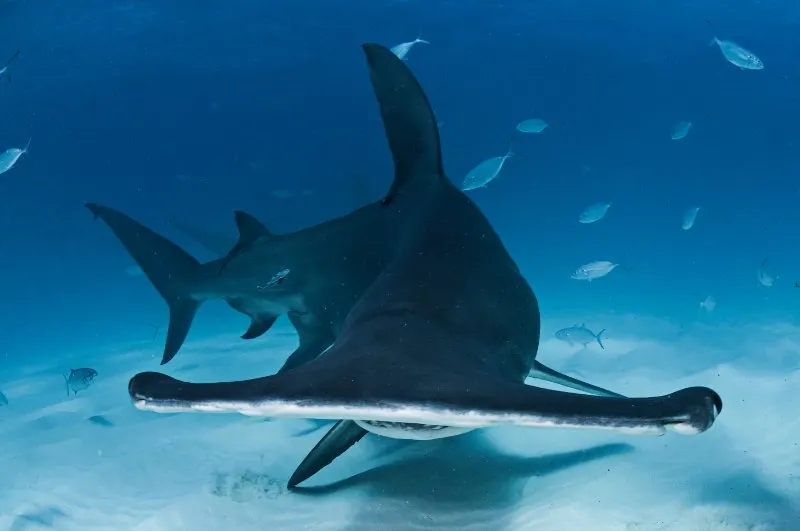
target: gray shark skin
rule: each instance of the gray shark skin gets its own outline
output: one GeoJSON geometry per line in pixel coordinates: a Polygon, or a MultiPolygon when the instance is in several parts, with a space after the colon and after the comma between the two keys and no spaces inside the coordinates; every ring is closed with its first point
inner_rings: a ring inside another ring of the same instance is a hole
{"type": "Polygon", "coordinates": [[[240,233],[239,240],[226,256],[202,264],[176,245],[123,213],[96,203],[86,203],[87,209],[106,223],[169,305],[170,319],[162,361],[162,366],[174,358],[185,340],[199,306],[206,300],[223,299],[236,310],[251,317],[251,325],[242,337],[250,340],[266,332],[280,315],[287,314],[299,335],[300,346],[287,360],[282,370],[287,370],[313,358],[331,345],[349,310],[385,266],[389,258],[396,230],[394,220],[402,213],[375,202],[342,217],[292,233],[279,235],[272,234],[254,218],[242,212],[236,212],[236,220],[240,233]],[[264,289],[271,277],[279,271],[288,268],[292,273],[280,284],[264,289]]]}
{"type": "Polygon", "coordinates": [[[602,397],[543,389],[523,384],[534,364],[540,337],[540,314],[535,295],[482,212],[444,174],[436,122],[426,96],[408,67],[383,45],[364,44],[364,50],[395,168],[395,180],[385,204],[403,214],[391,260],[352,308],[333,345],[318,357],[287,372],[243,381],[208,383],[184,382],[156,372],[139,373],[129,381],[129,395],[136,408],[161,412],[228,412],[275,417],[342,419],[304,462],[289,484],[295,485],[337,457],[355,439],[349,421],[367,431],[395,438],[434,439],[501,424],[535,427],[599,428],[646,434],[663,434],[668,427],[685,434],[701,433],[711,427],[723,404],[718,394],[707,387],[686,388],[664,396],[644,398],[602,397]]]}
{"type": "MultiPolygon", "coordinates": [[[[187,337],[196,312],[204,300],[223,299],[234,309],[249,316],[252,324],[240,337],[253,340],[267,332],[281,314],[286,314],[299,336],[299,347],[289,356],[279,372],[289,370],[315,358],[331,345],[338,334],[351,308],[385,267],[395,249],[400,226],[408,216],[403,207],[388,204],[393,192],[399,185],[396,178],[387,197],[332,220],[290,234],[274,235],[256,218],[242,211],[235,211],[235,220],[240,236],[226,255],[203,265],[178,246],[125,214],[97,203],[86,203],[87,209],[108,225],[170,307],[170,318],[161,365],[166,364],[174,358],[187,337]],[[264,289],[273,275],[282,269],[291,269],[291,274],[279,285],[264,289]]],[[[529,376],[546,380],[591,394],[622,397],[616,393],[562,374],[535,361],[529,376]]],[[[173,225],[191,235],[210,250],[218,250],[224,242],[209,233],[172,221],[173,225]]],[[[366,190],[365,178],[353,178],[359,188],[366,190]]],[[[366,191],[355,199],[364,201],[366,191]]]]}
{"type": "Polygon", "coordinates": [[[241,237],[227,256],[201,264],[176,245],[123,213],[95,203],[87,203],[86,207],[109,226],[168,304],[170,309],[170,321],[161,365],[172,360],[186,339],[194,316],[201,303],[210,299],[224,299],[234,309],[251,317],[251,325],[241,338],[252,339],[265,333],[281,314],[287,313],[299,336],[300,346],[287,360],[282,371],[314,358],[331,344],[349,309],[381,270],[388,258],[389,246],[381,243],[391,241],[391,230],[385,210],[378,201],[343,217],[290,234],[276,235],[270,233],[252,217],[242,212],[235,212],[241,237]],[[276,272],[289,267],[293,272],[283,283],[268,289],[262,289],[276,272]]]}

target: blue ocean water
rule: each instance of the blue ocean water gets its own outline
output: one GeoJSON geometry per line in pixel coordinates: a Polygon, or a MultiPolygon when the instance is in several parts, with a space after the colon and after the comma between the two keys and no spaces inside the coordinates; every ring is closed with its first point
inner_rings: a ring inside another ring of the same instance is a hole
{"type": "MultiPolygon", "coordinates": [[[[414,46],[406,60],[426,90],[440,123],[445,170],[456,184],[480,161],[514,150],[499,177],[485,188],[468,192],[490,221],[538,295],[548,340],[557,326],[585,322],[595,331],[609,326],[609,337],[636,336],[636,321],[656,320],[682,330],[696,326],[721,327],[704,336],[707,346],[723,350],[741,342],[747,327],[781,325],[770,340],[797,339],[800,255],[797,245],[800,99],[800,5],[786,1],[720,3],[631,1],[575,4],[518,1],[226,2],[172,0],[47,2],[42,0],[0,0],[0,61],[20,50],[0,86],[0,148],[31,146],[14,167],[0,176],[3,204],[0,216],[3,376],[31,363],[63,373],[62,360],[96,359],[141,344],[153,359],[138,359],[156,370],[168,309],[146,278],[125,272],[135,264],[112,234],[82,206],[88,200],[110,205],[169,237],[203,261],[216,256],[176,229],[170,220],[235,238],[234,208],[252,213],[277,232],[288,232],[339,216],[383,195],[391,183],[392,165],[360,47],[366,41],[392,46],[420,36],[431,43],[414,46]],[[764,70],[743,70],[725,60],[712,37],[738,42],[764,60],[764,70]],[[590,284],[569,278],[576,267],[598,259],[624,265],[590,284]],[[576,222],[583,209],[599,200],[613,203],[604,219],[588,226],[576,222]],[[526,135],[515,130],[516,123],[536,116],[550,124],[543,134],[526,135]],[[771,288],[759,284],[756,272],[764,259],[777,279],[771,288]],[[686,232],[679,227],[685,209],[701,206],[696,225],[686,232]],[[671,127],[684,119],[694,124],[685,139],[670,140],[671,127]],[[699,308],[708,295],[718,302],[712,313],[699,308]]],[[[235,341],[248,320],[218,302],[202,308],[188,338],[200,341],[223,334],[235,341]]],[[[793,342],[780,369],[794,370],[799,359],[793,342]]]]}

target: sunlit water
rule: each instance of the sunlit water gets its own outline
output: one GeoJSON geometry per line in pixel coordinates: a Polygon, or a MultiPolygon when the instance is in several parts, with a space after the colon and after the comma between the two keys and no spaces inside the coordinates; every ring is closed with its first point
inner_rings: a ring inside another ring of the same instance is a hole
{"type": "Polygon", "coordinates": [[[0,530],[314,530],[438,529],[568,531],[792,531],[800,528],[800,325],[798,321],[798,159],[800,15],[792,2],[602,3],[426,1],[197,3],[179,0],[49,2],[44,0],[0,0],[0,134],[0,151],[32,145],[0,178],[1,391],[9,400],[0,410],[0,530]],[[256,341],[238,338],[248,323],[222,304],[203,307],[180,354],[160,367],[166,306],[113,236],[82,207],[85,201],[100,201],[135,217],[204,260],[217,257],[233,238],[232,209],[250,212],[280,233],[337,217],[386,193],[393,170],[359,45],[372,41],[390,46],[423,38],[405,58],[428,95],[439,121],[446,172],[457,185],[480,161],[514,151],[492,183],[471,192],[542,302],[543,324],[539,359],[559,371],[629,396],[652,396],[699,384],[719,392],[725,407],[711,430],[696,436],[634,437],[600,431],[492,428],[444,440],[411,443],[369,435],[299,489],[287,491],[286,480],[328,429],[305,420],[266,420],[235,415],[161,414],[138,411],[130,402],[126,383],[137,372],[157,370],[191,382],[246,379],[275,373],[298,341],[284,320],[256,341]],[[751,71],[729,63],[711,39],[716,35],[758,55],[765,68],[751,71]],[[556,330],[581,323],[603,334],[604,351],[595,342],[583,348],[554,339],[556,330]],[[62,374],[78,367],[94,367],[99,375],[88,389],[68,397],[62,374]],[[586,282],[569,278],[577,268],[594,260],[620,264],[606,277],[586,282]],[[176,230],[180,224],[215,232],[213,254],[176,230]],[[580,212],[597,203],[612,204],[602,220],[579,224],[580,212]],[[535,135],[519,132],[516,124],[537,116],[548,124],[535,135]],[[691,228],[681,230],[685,211],[700,206],[691,228]],[[687,134],[674,141],[673,128],[682,121],[693,124],[687,134]],[[775,284],[758,284],[765,263],[775,284]]]}

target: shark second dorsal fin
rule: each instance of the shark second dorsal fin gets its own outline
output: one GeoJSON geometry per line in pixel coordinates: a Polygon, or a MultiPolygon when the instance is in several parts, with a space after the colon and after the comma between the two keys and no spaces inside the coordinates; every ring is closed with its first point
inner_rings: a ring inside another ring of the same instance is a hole
{"type": "Polygon", "coordinates": [[[372,86],[378,102],[387,140],[393,157],[395,172],[393,184],[383,203],[389,203],[400,189],[410,182],[418,178],[439,178],[444,176],[442,163],[439,133],[436,119],[426,96],[415,77],[397,56],[388,49],[376,44],[363,44],[363,49],[367,58],[372,86]]]}

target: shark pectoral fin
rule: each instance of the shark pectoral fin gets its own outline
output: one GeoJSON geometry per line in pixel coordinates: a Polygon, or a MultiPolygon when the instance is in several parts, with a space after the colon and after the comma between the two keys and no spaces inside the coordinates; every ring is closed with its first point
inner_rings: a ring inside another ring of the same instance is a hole
{"type": "Polygon", "coordinates": [[[251,322],[247,330],[242,334],[241,338],[246,340],[256,338],[264,334],[273,326],[279,315],[268,313],[264,313],[254,314],[249,312],[247,307],[242,299],[230,298],[225,300],[229,306],[236,311],[244,314],[251,318],[251,322]]]}
{"type": "Polygon", "coordinates": [[[552,369],[535,360],[533,366],[529,374],[529,377],[546,381],[594,395],[611,397],[626,398],[625,396],[582,381],[571,377],[552,369]]]}
{"type": "Polygon", "coordinates": [[[397,56],[385,47],[375,44],[362,45],[369,67],[371,83],[378,101],[386,135],[393,157],[395,168],[394,180],[390,190],[383,200],[384,204],[390,202],[400,189],[417,177],[427,178],[443,176],[439,132],[436,119],[426,96],[415,77],[397,56]]]}
{"type": "Polygon", "coordinates": [[[299,347],[288,357],[278,373],[288,371],[312,361],[328,348],[334,342],[335,337],[332,331],[329,327],[321,326],[315,322],[309,316],[295,312],[289,312],[288,316],[298,335],[299,341],[299,347]]]}
{"type": "Polygon", "coordinates": [[[368,432],[351,420],[341,420],[336,423],[303,460],[289,479],[288,486],[291,489],[316,474],[365,436],[368,432]]]}
{"type": "Polygon", "coordinates": [[[201,271],[201,266],[199,262],[175,244],[130,217],[115,210],[95,203],[85,203],[86,207],[109,227],[170,307],[170,322],[161,364],[165,364],[174,358],[187,336],[193,319],[201,302],[192,298],[193,287],[201,271]]]}
{"type": "Polygon", "coordinates": [[[326,350],[330,343],[324,344],[319,344],[311,346],[301,347],[295,350],[286,360],[284,364],[278,371],[279,374],[293,369],[303,365],[313,360],[326,350]]]}
{"type": "Polygon", "coordinates": [[[251,324],[241,337],[243,339],[254,339],[266,333],[273,325],[279,316],[270,314],[259,314],[251,317],[251,324]]]}

